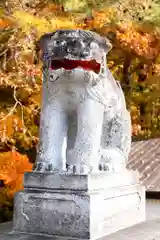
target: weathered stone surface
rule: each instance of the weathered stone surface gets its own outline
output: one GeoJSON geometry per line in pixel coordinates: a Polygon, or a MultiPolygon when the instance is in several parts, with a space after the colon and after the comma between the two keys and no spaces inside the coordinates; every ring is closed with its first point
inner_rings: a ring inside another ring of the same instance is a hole
{"type": "Polygon", "coordinates": [[[60,189],[63,190],[78,190],[83,191],[94,190],[107,189],[107,190],[111,187],[115,187],[129,185],[138,184],[139,182],[139,176],[137,172],[132,171],[128,171],[127,169],[120,173],[118,172],[110,173],[102,172],[95,174],[84,175],[61,173],[60,175],[59,173],[55,174],[47,172],[42,173],[40,172],[29,172],[25,173],[24,178],[24,187],[26,188],[39,189],[43,189],[43,191],[48,190],[60,189]]]}
{"type": "MultiPolygon", "coordinates": [[[[16,231],[30,233],[37,233],[62,236],[67,237],[71,237],[91,239],[102,237],[111,233],[145,220],[145,189],[138,184],[136,185],[126,185],[97,190],[92,187],[92,190],[84,191],[84,189],[73,190],[71,189],[48,189],[47,191],[43,189],[25,189],[25,191],[17,193],[15,199],[14,223],[13,228],[16,231]]],[[[102,185],[104,185],[103,181],[102,185]]]]}

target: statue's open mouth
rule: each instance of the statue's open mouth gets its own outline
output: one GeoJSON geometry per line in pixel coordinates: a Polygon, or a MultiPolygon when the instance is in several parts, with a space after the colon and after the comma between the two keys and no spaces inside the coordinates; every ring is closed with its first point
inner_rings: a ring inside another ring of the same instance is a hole
{"type": "Polygon", "coordinates": [[[100,67],[101,67],[100,63],[99,63],[95,60],[87,60],[89,61],[83,60],[75,60],[64,59],[60,60],[52,60],[51,63],[50,68],[53,70],[60,69],[58,68],[63,68],[67,70],[71,70],[79,67],[83,68],[84,70],[93,71],[96,73],[99,73],[100,71],[100,67]]]}

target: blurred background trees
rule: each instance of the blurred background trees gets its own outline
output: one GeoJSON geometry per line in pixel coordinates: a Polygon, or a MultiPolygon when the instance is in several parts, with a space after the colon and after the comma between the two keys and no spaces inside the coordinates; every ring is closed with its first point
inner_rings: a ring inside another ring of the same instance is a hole
{"type": "Polygon", "coordinates": [[[32,170],[32,164],[35,160],[38,137],[41,91],[41,69],[42,63],[38,61],[35,49],[35,43],[42,34],[53,31],[60,28],[71,29],[81,28],[95,31],[109,38],[113,44],[113,48],[107,57],[108,61],[108,65],[116,79],[120,81],[125,93],[128,108],[131,112],[132,120],[132,128],[133,140],[136,140],[160,137],[160,1],[152,0],[133,0],[129,1],[125,0],[120,1],[118,0],[58,0],[1,0],[0,5],[0,210],[0,222],[9,220],[12,215],[12,201],[14,192],[17,191],[23,187],[23,172],[32,170]]]}

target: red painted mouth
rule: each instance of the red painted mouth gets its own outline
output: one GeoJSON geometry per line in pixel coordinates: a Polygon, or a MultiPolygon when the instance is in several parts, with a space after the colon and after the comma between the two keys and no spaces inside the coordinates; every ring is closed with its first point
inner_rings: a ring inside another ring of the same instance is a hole
{"type": "Polygon", "coordinates": [[[87,61],[83,60],[74,60],[64,59],[62,60],[53,60],[52,59],[50,68],[53,70],[60,69],[58,68],[63,68],[67,70],[71,70],[76,68],[79,67],[83,68],[85,70],[94,71],[95,73],[99,73],[100,71],[100,67],[101,65],[94,60],[87,61]]]}

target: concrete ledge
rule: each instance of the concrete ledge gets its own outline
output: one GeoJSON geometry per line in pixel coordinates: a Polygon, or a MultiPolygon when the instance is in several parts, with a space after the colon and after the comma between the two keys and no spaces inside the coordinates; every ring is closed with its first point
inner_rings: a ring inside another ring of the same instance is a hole
{"type": "MultiPolygon", "coordinates": [[[[160,238],[160,227],[159,229],[160,223],[160,218],[158,219],[150,220],[140,224],[138,224],[132,227],[117,232],[106,237],[101,238],[100,240],[154,240],[152,239],[159,240],[160,238]]],[[[6,228],[8,233],[4,232],[3,231],[3,224],[0,224],[0,240],[74,240],[71,238],[53,237],[50,236],[34,235],[19,233],[11,233],[12,230],[11,223],[7,224],[5,224],[5,230],[6,228]]]]}

